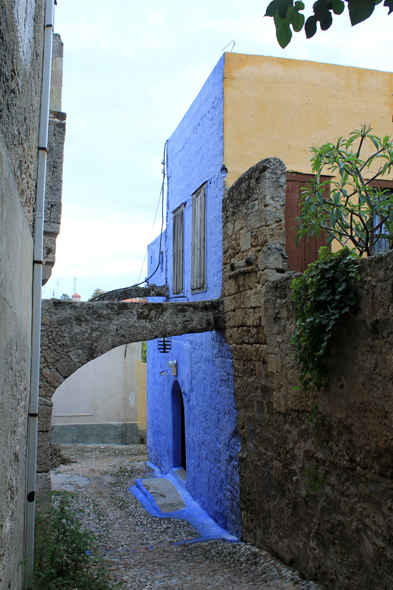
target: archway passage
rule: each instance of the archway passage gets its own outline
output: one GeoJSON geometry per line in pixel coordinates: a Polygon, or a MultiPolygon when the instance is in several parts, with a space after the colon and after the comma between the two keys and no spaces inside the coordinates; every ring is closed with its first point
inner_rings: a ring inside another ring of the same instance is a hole
{"type": "Polygon", "coordinates": [[[181,467],[186,471],[186,450],[185,427],[185,419],[183,395],[178,381],[176,380],[172,387],[172,393],[171,397],[172,401],[172,428],[173,450],[173,467],[181,467]]]}
{"type": "Polygon", "coordinates": [[[38,426],[38,444],[37,471],[42,480],[42,487],[50,489],[49,477],[50,465],[50,435],[52,412],[52,396],[61,383],[81,367],[116,347],[130,343],[154,339],[160,337],[225,329],[225,317],[222,300],[203,301],[182,303],[178,302],[153,303],[147,302],[88,302],[76,303],[52,299],[42,301],[41,346],[40,391],[40,404],[38,426]]]}

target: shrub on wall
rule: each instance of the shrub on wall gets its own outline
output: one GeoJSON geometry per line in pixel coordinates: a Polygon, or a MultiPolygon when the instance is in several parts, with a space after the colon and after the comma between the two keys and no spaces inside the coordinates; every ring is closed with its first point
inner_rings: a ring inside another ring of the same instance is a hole
{"type": "Polygon", "coordinates": [[[339,138],[336,143],[328,143],[319,148],[312,148],[312,169],[316,176],[309,187],[304,187],[300,203],[301,213],[298,218],[299,228],[296,242],[305,236],[318,236],[322,230],[328,234],[328,245],[335,239],[343,246],[348,245],[362,255],[371,256],[375,248],[384,239],[388,248],[393,246],[393,191],[389,188],[375,185],[375,181],[379,181],[393,169],[393,142],[388,135],[382,139],[372,134],[372,127],[365,125],[349,134],[349,139],[339,138]],[[332,174],[332,179],[321,181],[321,174],[332,174]],[[365,149],[367,156],[361,156],[365,149]],[[374,151],[369,152],[370,146],[374,151]]]}
{"type": "Polygon", "coordinates": [[[296,304],[296,325],[291,344],[292,348],[296,351],[295,358],[300,368],[299,386],[308,392],[320,391],[326,372],[325,360],[328,342],[334,326],[343,316],[354,313],[356,305],[356,297],[355,284],[360,279],[359,268],[359,257],[346,247],[334,254],[326,247],[320,249],[319,259],[310,265],[300,277],[294,279],[292,283],[292,298],[296,304]]]}

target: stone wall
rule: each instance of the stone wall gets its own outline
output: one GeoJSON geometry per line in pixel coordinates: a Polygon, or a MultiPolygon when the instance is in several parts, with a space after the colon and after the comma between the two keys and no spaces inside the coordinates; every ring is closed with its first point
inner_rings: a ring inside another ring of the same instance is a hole
{"type": "Polygon", "coordinates": [[[63,44],[59,34],[53,34],[53,45],[51,83],[50,110],[48,137],[47,168],[45,203],[44,232],[44,259],[42,284],[45,285],[50,278],[55,261],[56,245],[56,240],[60,230],[62,203],[62,192],[64,149],[66,126],[66,115],[62,110],[63,55],[63,44]]]}
{"type": "Polygon", "coordinates": [[[232,348],[235,394],[241,439],[240,464],[240,497],[244,539],[259,546],[264,546],[308,576],[325,582],[330,589],[367,590],[393,587],[393,505],[392,484],[393,354],[392,296],[393,292],[393,252],[361,261],[362,278],[358,290],[358,311],[355,317],[347,319],[337,328],[330,344],[328,384],[318,396],[310,396],[292,389],[297,383],[297,372],[289,342],[294,328],[294,306],[290,299],[290,284],[294,274],[287,271],[284,227],[285,165],[275,158],[262,161],[244,174],[227,192],[223,205],[223,291],[227,325],[226,337],[232,348]],[[317,428],[316,419],[307,422],[313,407],[322,422],[317,428]]]}
{"type": "Polygon", "coordinates": [[[39,113],[41,94],[41,84],[44,14],[44,1],[27,2],[23,0],[0,0],[0,246],[0,449],[0,590],[20,590],[23,571],[19,562],[24,556],[24,516],[25,512],[27,407],[29,393],[32,289],[32,230],[36,193],[39,113]]]}

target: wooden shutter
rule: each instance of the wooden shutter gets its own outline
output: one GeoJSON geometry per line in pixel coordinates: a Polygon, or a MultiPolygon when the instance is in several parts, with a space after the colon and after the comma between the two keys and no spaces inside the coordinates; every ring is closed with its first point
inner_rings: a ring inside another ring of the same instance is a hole
{"type": "Polygon", "coordinates": [[[193,194],[192,199],[192,244],[191,267],[191,290],[193,291],[205,289],[206,285],[206,241],[205,214],[206,192],[206,185],[204,185],[193,194]]]}
{"type": "Polygon", "coordinates": [[[182,205],[174,211],[173,216],[173,267],[172,288],[173,294],[178,294],[182,292],[183,288],[183,278],[184,242],[184,205],[182,205]]]}
{"type": "MultiPolygon", "coordinates": [[[[288,254],[289,270],[294,271],[304,272],[310,263],[315,261],[318,257],[319,248],[326,245],[326,236],[325,232],[321,232],[318,239],[303,237],[296,248],[295,239],[297,232],[297,228],[298,223],[296,217],[300,215],[300,211],[299,202],[302,188],[306,186],[309,181],[313,176],[305,174],[287,172],[287,180],[285,213],[286,250],[288,254]]],[[[331,177],[321,176],[321,181],[331,177]]],[[[325,191],[329,191],[329,186],[326,186],[325,191]]]]}

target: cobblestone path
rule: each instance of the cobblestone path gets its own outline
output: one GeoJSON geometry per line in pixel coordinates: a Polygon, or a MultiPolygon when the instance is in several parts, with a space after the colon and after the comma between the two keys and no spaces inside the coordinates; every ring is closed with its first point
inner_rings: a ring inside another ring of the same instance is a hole
{"type": "Polygon", "coordinates": [[[82,517],[83,523],[97,534],[110,562],[110,568],[117,579],[123,581],[125,590],[146,590],[150,589],[175,590],[295,590],[322,590],[321,586],[305,579],[282,564],[267,552],[242,542],[234,544],[222,541],[174,545],[177,541],[198,538],[198,534],[185,520],[153,517],[145,511],[139,502],[128,490],[137,478],[145,477],[149,470],[145,463],[147,458],[145,445],[115,446],[90,446],[62,445],[62,453],[74,462],[60,465],[51,473],[59,480],[59,474],[70,474],[75,480],[75,475],[88,477],[88,482],[80,478],[81,488],[77,484],[73,486],[83,510],[82,517]]]}

